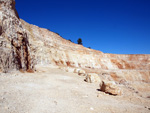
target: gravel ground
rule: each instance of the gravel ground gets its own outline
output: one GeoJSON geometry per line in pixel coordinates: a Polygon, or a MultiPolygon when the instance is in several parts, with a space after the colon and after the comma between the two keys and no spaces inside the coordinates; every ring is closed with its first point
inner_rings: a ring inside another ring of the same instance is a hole
{"type": "Polygon", "coordinates": [[[49,68],[43,67],[40,71],[33,73],[27,73],[13,72],[5,74],[0,73],[0,113],[150,113],[150,99],[138,96],[136,93],[133,93],[126,89],[125,95],[119,96],[115,96],[109,95],[99,91],[99,83],[86,83],[83,76],[78,76],[77,74],[61,71],[63,70],[53,68],[49,68]]]}

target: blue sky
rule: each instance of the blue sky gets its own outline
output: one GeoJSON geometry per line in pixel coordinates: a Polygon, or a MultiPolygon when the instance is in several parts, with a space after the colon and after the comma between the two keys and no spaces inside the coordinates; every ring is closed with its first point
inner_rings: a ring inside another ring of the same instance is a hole
{"type": "Polygon", "coordinates": [[[150,0],[16,0],[16,8],[19,14],[20,18],[21,18],[31,24],[37,25],[37,26],[49,29],[54,32],[59,33],[62,37],[66,39],[71,39],[76,44],[78,38],[82,38],[83,44],[86,47],[90,47],[93,49],[99,50],[105,53],[126,54],[150,54],[150,0]]]}

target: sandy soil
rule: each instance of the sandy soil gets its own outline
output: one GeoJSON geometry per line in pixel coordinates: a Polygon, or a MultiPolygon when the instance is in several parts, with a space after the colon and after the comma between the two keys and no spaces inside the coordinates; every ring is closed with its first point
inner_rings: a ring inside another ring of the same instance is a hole
{"type": "Polygon", "coordinates": [[[6,74],[0,74],[0,113],[150,113],[150,98],[143,97],[139,94],[132,92],[133,88],[124,88],[125,93],[121,96],[115,96],[109,95],[99,91],[99,83],[86,83],[83,76],[79,76],[73,73],[65,72],[59,69],[43,67],[39,72],[33,73],[27,73],[13,72],[6,74]]]}

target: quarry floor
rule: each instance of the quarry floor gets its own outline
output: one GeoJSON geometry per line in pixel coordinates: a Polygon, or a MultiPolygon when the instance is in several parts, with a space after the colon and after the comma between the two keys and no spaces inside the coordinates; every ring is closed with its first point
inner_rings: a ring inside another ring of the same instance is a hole
{"type": "Polygon", "coordinates": [[[40,71],[33,73],[29,73],[13,72],[6,74],[0,74],[0,113],[150,113],[150,98],[144,98],[139,96],[135,93],[133,93],[126,89],[126,92],[121,96],[113,96],[100,91],[99,90],[99,83],[88,83],[84,81],[85,76],[79,76],[74,73],[65,72],[59,69],[53,68],[49,68],[43,67],[40,71]]]}

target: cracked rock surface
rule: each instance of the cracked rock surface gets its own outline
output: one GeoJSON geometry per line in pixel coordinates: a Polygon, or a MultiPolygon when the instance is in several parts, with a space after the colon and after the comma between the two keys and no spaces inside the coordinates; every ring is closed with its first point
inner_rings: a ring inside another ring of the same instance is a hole
{"type": "Polygon", "coordinates": [[[32,69],[33,65],[32,66],[31,59],[29,49],[29,45],[28,38],[27,34],[21,23],[17,12],[15,8],[15,1],[13,0],[0,0],[0,54],[0,71],[3,72],[8,72],[9,70],[16,69],[18,70],[21,69],[25,71],[25,70],[32,69]]]}

